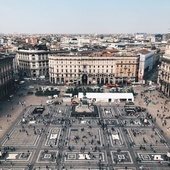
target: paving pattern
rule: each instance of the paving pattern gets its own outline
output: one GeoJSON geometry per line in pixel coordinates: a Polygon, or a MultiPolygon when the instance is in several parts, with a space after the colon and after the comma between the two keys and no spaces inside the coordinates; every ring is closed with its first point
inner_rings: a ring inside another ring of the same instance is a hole
{"type": "Polygon", "coordinates": [[[0,141],[1,156],[0,157],[0,169],[7,170],[34,170],[115,170],[141,170],[154,170],[153,164],[160,170],[169,170],[169,159],[167,156],[167,151],[169,151],[169,141],[158,127],[154,119],[150,117],[146,111],[137,112],[133,114],[127,114],[125,108],[112,105],[106,106],[97,106],[99,117],[78,117],[76,118],[71,116],[71,106],[57,105],[59,106],[44,106],[45,110],[41,113],[32,113],[36,106],[29,106],[23,111],[10,129],[6,133],[0,141]]]}

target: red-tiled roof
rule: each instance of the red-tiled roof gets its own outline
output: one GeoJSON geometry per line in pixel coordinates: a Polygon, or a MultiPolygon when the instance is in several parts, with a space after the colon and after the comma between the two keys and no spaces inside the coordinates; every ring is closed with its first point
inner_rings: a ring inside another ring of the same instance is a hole
{"type": "Polygon", "coordinates": [[[145,49],[143,49],[136,52],[142,54],[147,54],[151,52],[145,49]]]}

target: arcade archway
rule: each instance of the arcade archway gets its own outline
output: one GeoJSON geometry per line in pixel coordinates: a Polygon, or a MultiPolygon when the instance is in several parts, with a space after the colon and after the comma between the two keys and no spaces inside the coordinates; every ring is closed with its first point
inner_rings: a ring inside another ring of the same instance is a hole
{"type": "Polygon", "coordinates": [[[88,79],[87,74],[83,74],[82,77],[82,84],[87,84],[88,79]]]}

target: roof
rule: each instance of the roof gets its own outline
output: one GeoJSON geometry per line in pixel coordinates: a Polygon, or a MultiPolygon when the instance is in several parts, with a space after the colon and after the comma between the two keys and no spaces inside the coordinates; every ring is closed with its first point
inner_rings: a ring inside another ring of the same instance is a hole
{"type": "MultiPolygon", "coordinates": [[[[132,93],[86,93],[86,97],[89,98],[95,98],[102,99],[106,98],[117,99],[123,99],[132,98],[133,100],[134,97],[132,93]]],[[[83,93],[78,93],[78,98],[83,98],[83,93]]]]}
{"type": "Polygon", "coordinates": [[[151,52],[145,49],[143,49],[138,51],[137,52],[137,53],[144,54],[149,54],[151,52]]]}

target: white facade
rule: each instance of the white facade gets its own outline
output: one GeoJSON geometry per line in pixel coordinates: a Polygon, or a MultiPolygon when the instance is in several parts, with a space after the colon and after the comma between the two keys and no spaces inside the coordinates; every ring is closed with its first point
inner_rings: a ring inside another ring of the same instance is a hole
{"type": "Polygon", "coordinates": [[[138,53],[139,57],[139,71],[138,75],[139,81],[142,80],[143,80],[144,75],[151,70],[152,70],[154,61],[155,53],[153,52],[149,52],[146,54],[138,53]]]}
{"type": "Polygon", "coordinates": [[[49,73],[50,81],[55,84],[58,83],[67,83],[88,84],[98,84],[115,83],[115,70],[116,68],[115,57],[109,57],[101,56],[103,57],[95,56],[89,56],[71,55],[67,55],[49,54],[49,73]]]}
{"type": "Polygon", "coordinates": [[[19,73],[24,76],[39,78],[41,76],[48,76],[48,53],[47,51],[39,50],[18,50],[16,56],[16,57],[18,68],[19,73]]]}
{"type": "MultiPolygon", "coordinates": [[[[134,101],[134,97],[132,93],[86,93],[86,97],[89,99],[94,100],[97,102],[117,102],[122,100],[131,101],[133,102],[134,101]]],[[[81,99],[82,99],[84,95],[82,94],[84,93],[78,93],[78,98],[81,99]]]]}

